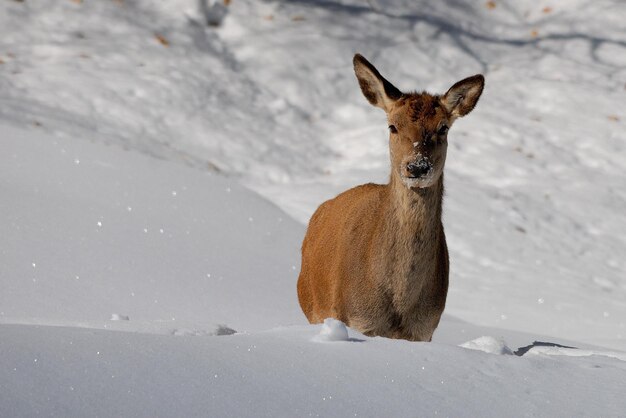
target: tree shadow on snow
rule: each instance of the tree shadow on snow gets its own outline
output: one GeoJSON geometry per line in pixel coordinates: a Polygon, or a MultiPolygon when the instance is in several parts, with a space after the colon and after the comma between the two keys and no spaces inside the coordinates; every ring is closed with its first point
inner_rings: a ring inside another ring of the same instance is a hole
{"type": "MultiPolygon", "coordinates": [[[[307,8],[323,9],[334,14],[361,15],[374,14],[384,16],[392,20],[399,20],[404,21],[413,26],[420,22],[435,28],[435,32],[430,37],[430,41],[434,41],[442,34],[448,35],[457,47],[475,60],[486,72],[488,64],[480,54],[480,49],[489,45],[515,47],[531,46],[545,54],[563,55],[561,43],[574,40],[587,42],[589,55],[594,62],[602,64],[615,70],[620,69],[615,64],[602,59],[598,54],[598,50],[605,45],[612,45],[626,49],[626,40],[601,37],[589,32],[583,32],[576,29],[576,22],[572,22],[570,31],[558,33],[552,31],[546,34],[536,33],[531,37],[525,36],[513,37],[505,35],[499,36],[490,35],[487,31],[477,30],[478,26],[467,25],[433,14],[420,12],[399,14],[395,14],[383,5],[378,6],[369,1],[365,1],[361,4],[344,4],[331,0],[290,0],[286,3],[299,4],[307,8]],[[545,41],[556,41],[555,45],[548,45],[545,41]],[[483,45],[470,45],[475,42],[483,45]]],[[[475,15],[478,21],[481,17],[476,14],[477,9],[469,6],[467,2],[456,0],[444,0],[445,6],[448,10],[456,9],[466,15],[475,15]]],[[[526,21],[523,15],[509,9],[509,13],[516,15],[517,27],[525,33],[534,23],[526,21]]],[[[428,10],[433,8],[428,5],[428,0],[415,3],[415,10],[428,10]]],[[[553,16],[546,16],[543,21],[548,21],[553,16]]],[[[533,22],[540,25],[542,22],[533,22]]]]}

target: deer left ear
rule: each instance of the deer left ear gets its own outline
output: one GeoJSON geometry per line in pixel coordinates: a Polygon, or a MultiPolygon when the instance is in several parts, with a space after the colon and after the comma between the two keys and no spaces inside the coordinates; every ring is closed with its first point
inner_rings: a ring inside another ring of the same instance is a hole
{"type": "Polygon", "coordinates": [[[453,117],[462,117],[472,111],[481,95],[484,85],[484,78],[482,75],[478,74],[462,80],[454,84],[445,94],[441,100],[446,109],[451,113],[453,117]]]}
{"type": "Polygon", "coordinates": [[[389,112],[393,103],[402,96],[401,92],[381,75],[375,67],[360,54],[356,54],[353,59],[354,69],[357,78],[362,92],[368,101],[373,105],[382,108],[385,112],[389,112]]]}

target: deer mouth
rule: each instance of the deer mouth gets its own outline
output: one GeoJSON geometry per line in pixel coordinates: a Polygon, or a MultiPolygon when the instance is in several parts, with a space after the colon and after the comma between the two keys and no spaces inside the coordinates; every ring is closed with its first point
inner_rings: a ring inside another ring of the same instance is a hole
{"type": "Polygon", "coordinates": [[[402,177],[409,180],[425,180],[431,177],[432,177],[433,169],[431,168],[426,172],[422,174],[418,175],[408,175],[402,177]]]}
{"type": "Polygon", "coordinates": [[[433,166],[429,166],[428,169],[414,174],[405,172],[404,174],[400,176],[402,181],[405,185],[407,187],[411,189],[424,188],[430,187],[435,183],[436,177],[436,171],[433,166]]]}
{"type": "Polygon", "coordinates": [[[410,188],[408,189],[425,188],[429,187],[434,183],[431,175],[427,176],[416,177],[402,176],[402,180],[406,187],[410,188]]]}

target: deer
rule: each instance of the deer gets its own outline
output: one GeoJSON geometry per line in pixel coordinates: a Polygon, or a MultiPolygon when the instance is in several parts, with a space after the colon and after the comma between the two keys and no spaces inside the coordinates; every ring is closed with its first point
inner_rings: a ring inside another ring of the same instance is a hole
{"type": "Polygon", "coordinates": [[[310,324],[321,323],[327,318],[334,318],[367,336],[376,336],[414,341],[431,341],[445,307],[449,277],[449,256],[441,217],[444,188],[443,173],[446,158],[448,132],[454,121],[472,111],[483,91],[485,77],[479,74],[457,81],[444,95],[432,95],[426,92],[403,93],[381,75],[377,69],[359,53],[353,59],[354,71],[363,94],[369,103],[384,110],[388,120],[391,173],[387,184],[365,184],[352,188],[321,204],[311,217],[302,245],[301,268],[297,284],[298,301],[310,324]]]}

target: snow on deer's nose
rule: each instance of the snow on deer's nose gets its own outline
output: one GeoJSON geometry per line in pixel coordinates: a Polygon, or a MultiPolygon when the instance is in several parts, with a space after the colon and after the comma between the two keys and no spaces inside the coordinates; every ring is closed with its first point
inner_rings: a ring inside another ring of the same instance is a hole
{"type": "Polygon", "coordinates": [[[409,162],[406,166],[407,171],[411,177],[419,178],[424,176],[428,174],[432,169],[432,164],[428,158],[422,158],[417,161],[413,162],[409,162]]]}

